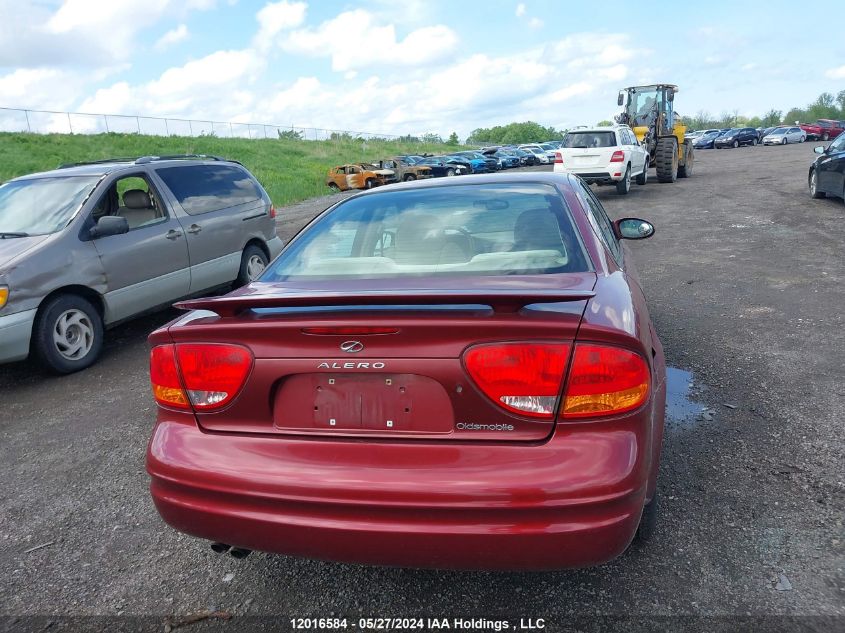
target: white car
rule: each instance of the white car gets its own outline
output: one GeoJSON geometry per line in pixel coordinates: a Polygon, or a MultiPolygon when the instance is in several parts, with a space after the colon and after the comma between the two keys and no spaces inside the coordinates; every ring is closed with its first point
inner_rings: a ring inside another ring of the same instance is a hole
{"type": "Polygon", "coordinates": [[[539,163],[543,164],[547,164],[551,163],[553,159],[549,157],[545,150],[540,146],[536,144],[524,144],[519,146],[519,149],[530,152],[535,155],[539,163]]]}
{"type": "Polygon", "coordinates": [[[762,141],[763,145],[785,144],[799,142],[805,142],[806,138],[806,132],[797,126],[787,126],[777,128],[764,137],[762,141]]]}
{"type": "Polygon", "coordinates": [[[629,193],[632,178],[636,179],[637,184],[643,185],[647,182],[649,163],[649,153],[639,144],[633,131],[626,125],[617,125],[609,127],[578,128],[566,133],[561,148],[557,150],[554,165],[555,172],[576,174],[588,183],[595,183],[601,185],[615,185],[618,193],[623,195],[629,193]]]}

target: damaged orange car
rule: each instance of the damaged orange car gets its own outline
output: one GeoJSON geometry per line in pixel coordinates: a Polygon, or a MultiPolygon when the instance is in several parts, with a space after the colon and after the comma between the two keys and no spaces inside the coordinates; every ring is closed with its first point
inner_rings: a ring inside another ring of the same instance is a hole
{"type": "Polygon", "coordinates": [[[368,164],[348,164],[335,167],[329,170],[326,181],[327,186],[336,191],[344,191],[352,189],[368,189],[397,181],[395,171],[368,164]]]}

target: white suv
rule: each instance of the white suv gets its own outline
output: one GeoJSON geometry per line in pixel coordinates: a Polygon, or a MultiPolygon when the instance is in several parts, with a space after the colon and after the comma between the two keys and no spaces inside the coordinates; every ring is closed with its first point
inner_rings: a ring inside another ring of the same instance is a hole
{"type": "Polygon", "coordinates": [[[615,125],[610,127],[578,128],[569,131],[564,137],[561,148],[556,151],[554,172],[572,173],[579,176],[588,183],[596,183],[600,185],[614,184],[619,194],[627,194],[631,186],[631,179],[635,176],[637,184],[644,185],[648,178],[649,154],[638,142],[631,128],[625,125],[615,125]]]}

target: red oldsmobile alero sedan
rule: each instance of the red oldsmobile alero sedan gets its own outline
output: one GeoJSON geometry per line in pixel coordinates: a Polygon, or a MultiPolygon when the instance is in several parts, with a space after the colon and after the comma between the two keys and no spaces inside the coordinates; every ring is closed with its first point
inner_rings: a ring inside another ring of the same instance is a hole
{"type": "Polygon", "coordinates": [[[151,382],[159,413],[146,458],[154,502],[164,520],[178,530],[215,542],[215,549],[244,555],[249,549],[368,564],[450,568],[545,569],[599,564],[623,553],[637,533],[646,536],[656,517],[656,484],[664,422],[665,362],[624,239],[647,239],[655,230],[647,221],[629,218],[612,222],[587,185],[573,175],[540,173],[434,180],[384,187],[349,198],[321,214],[287,246],[257,282],[226,296],[182,302],[191,312],[151,334],[151,382]]]}

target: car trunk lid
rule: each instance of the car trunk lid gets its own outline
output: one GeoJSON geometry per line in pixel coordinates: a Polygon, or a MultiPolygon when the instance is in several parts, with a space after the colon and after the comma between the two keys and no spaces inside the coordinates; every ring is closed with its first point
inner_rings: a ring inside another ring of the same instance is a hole
{"type": "Polygon", "coordinates": [[[396,279],[351,281],[339,292],[336,283],[257,283],[225,297],[185,301],[178,306],[198,311],[169,327],[174,342],[236,342],[249,348],[255,357],[254,367],[239,397],[221,412],[197,413],[198,423],[208,431],[310,436],[370,437],[387,440],[447,440],[538,441],[550,435],[555,419],[538,419],[510,412],[483,394],[469,375],[462,359],[467,348],[482,343],[509,341],[540,341],[558,344],[567,355],[596,281],[595,273],[477,278],[430,278],[398,283],[396,279]]]}

